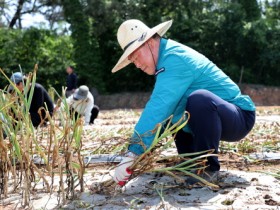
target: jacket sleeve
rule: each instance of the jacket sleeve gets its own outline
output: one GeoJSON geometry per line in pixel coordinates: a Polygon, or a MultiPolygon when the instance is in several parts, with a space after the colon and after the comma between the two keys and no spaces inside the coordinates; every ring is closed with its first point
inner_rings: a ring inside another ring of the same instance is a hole
{"type": "Polygon", "coordinates": [[[43,90],[44,96],[44,101],[46,104],[48,110],[51,116],[52,116],[54,108],[54,106],[53,102],[48,93],[45,89],[43,90]]]}
{"type": "Polygon", "coordinates": [[[129,150],[134,153],[139,155],[144,152],[144,150],[150,147],[155,136],[155,133],[150,132],[155,128],[157,124],[162,122],[172,115],[180,101],[183,96],[192,82],[194,77],[191,65],[187,64],[184,60],[177,55],[171,54],[166,57],[161,68],[163,71],[157,75],[156,82],[153,92],[150,99],[147,104],[135,128],[135,130],[130,143],[129,150]],[[146,148],[144,148],[138,143],[143,142],[146,148]]]}
{"type": "Polygon", "coordinates": [[[38,113],[38,109],[43,105],[43,96],[42,89],[35,85],[34,89],[34,93],[33,94],[32,99],[29,110],[30,115],[33,126],[36,127],[40,124],[41,121],[40,116],[38,113]]]}
{"type": "MultiPolygon", "coordinates": [[[[43,89],[42,87],[38,85],[39,86],[35,86],[34,91],[32,98],[31,104],[29,110],[29,111],[31,118],[32,123],[34,127],[36,127],[40,124],[41,120],[40,114],[38,112],[41,107],[44,107],[44,94],[43,89]]],[[[44,117],[44,113],[43,111],[43,116],[41,117],[44,117]]]]}

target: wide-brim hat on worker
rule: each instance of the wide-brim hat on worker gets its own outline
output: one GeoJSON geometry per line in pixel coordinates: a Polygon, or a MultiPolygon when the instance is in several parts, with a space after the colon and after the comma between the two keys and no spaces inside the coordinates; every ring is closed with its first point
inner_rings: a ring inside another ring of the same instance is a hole
{"type": "Polygon", "coordinates": [[[125,21],[121,24],[119,28],[117,33],[117,37],[119,44],[124,51],[123,55],[121,57],[115,66],[112,70],[113,73],[116,72],[131,63],[132,62],[128,60],[128,56],[148,40],[154,35],[157,34],[161,36],[163,36],[171,26],[172,24],[172,20],[164,22],[152,28],[150,28],[142,22],[138,20],[134,19],[133,19],[125,21]]]}
{"type": "Polygon", "coordinates": [[[83,85],[81,86],[77,89],[75,91],[73,94],[73,98],[76,100],[81,100],[86,99],[88,95],[89,89],[87,86],[83,85]]]}

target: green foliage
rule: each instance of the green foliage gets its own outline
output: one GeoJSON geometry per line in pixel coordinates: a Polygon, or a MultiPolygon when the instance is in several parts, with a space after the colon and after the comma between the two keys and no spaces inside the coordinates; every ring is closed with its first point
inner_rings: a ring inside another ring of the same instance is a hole
{"type": "Polygon", "coordinates": [[[74,47],[74,60],[77,65],[77,71],[80,76],[80,84],[89,84],[93,85],[99,89],[99,90],[103,90],[103,84],[101,80],[100,65],[100,61],[98,45],[94,36],[90,31],[91,30],[89,20],[84,12],[85,6],[78,0],[72,0],[71,4],[67,1],[62,1],[63,6],[66,19],[71,25],[71,28],[74,47]]]}
{"type": "Polygon", "coordinates": [[[237,0],[238,3],[242,5],[243,9],[245,10],[246,16],[246,21],[251,21],[258,20],[261,16],[261,11],[257,0],[237,0]]]}
{"type": "MultiPolygon", "coordinates": [[[[14,72],[19,71],[19,63],[22,67],[24,73],[31,72],[36,62],[39,66],[38,78],[37,81],[47,87],[53,86],[61,90],[61,86],[65,86],[65,80],[66,76],[65,69],[67,65],[73,64],[72,56],[73,52],[73,45],[70,37],[58,35],[50,31],[33,28],[25,30],[16,30],[0,29],[0,66],[6,73],[9,77],[14,72]]],[[[1,87],[3,88],[7,84],[2,76],[0,76],[1,87]]]]}
{"type": "Polygon", "coordinates": [[[215,63],[237,83],[240,79],[242,74],[242,83],[248,83],[280,86],[280,44],[279,40],[280,30],[280,1],[232,0],[227,1],[215,0],[203,1],[191,0],[187,1],[183,0],[172,1],[166,0],[159,1],[153,0],[72,0],[71,4],[67,1],[59,1],[63,8],[65,19],[71,26],[71,39],[66,36],[59,36],[52,32],[32,28],[25,31],[9,31],[5,29],[0,29],[0,66],[9,72],[18,70],[18,63],[26,70],[32,69],[35,63],[39,63],[38,81],[44,85],[58,87],[65,85],[64,76],[65,65],[75,64],[79,78],[79,84],[85,84],[91,87],[96,87],[101,93],[109,93],[127,91],[151,91],[155,78],[144,74],[131,65],[112,75],[111,70],[123,53],[118,44],[116,36],[118,28],[122,22],[128,19],[139,19],[151,27],[167,20],[173,19],[173,25],[165,36],[189,46],[202,53],[215,63]]]}
{"type": "Polygon", "coordinates": [[[234,81],[238,82],[241,75],[241,69],[244,70],[242,83],[260,83],[268,85],[280,85],[276,78],[279,78],[279,42],[276,37],[279,32],[279,21],[277,17],[279,5],[278,1],[270,2],[266,2],[264,6],[265,16],[261,16],[261,7],[256,0],[244,0],[220,1],[216,0],[208,1],[197,1],[193,0],[187,1],[182,0],[174,1],[139,0],[125,1],[114,0],[108,1],[101,0],[93,1],[88,0],[85,11],[91,25],[92,39],[97,42],[100,59],[100,76],[107,92],[132,91],[143,91],[152,89],[154,81],[153,77],[146,76],[132,65],[121,71],[111,75],[110,71],[121,55],[122,51],[117,42],[116,36],[119,25],[127,19],[135,18],[144,21],[147,25],[151,27],[165,20],[174,19],[173,25],[166,35],[166,36],[178,41],[191,47],[202,53],[208,57],[230,76],[234,81]]]}

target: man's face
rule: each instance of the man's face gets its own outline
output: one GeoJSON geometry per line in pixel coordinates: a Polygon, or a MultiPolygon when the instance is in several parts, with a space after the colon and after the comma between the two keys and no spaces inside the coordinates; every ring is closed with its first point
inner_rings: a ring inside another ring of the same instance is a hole
{"type": "Polygon", "coordinates": [[[73,72],[72,68],[71,67],[67,67],[66,70],[67,73],[70,74],[73,72]]]}
{"type": "Polygon", "coordinates": [[[23,84],[24,83],[20,82],[16,84],[16,86],[20,92],[23,92],[24,86],[23,88],[23,84]]]}
{"type": "Polygon", "coordinates": [[[136,67],[140,69],[144,72],[149,75],[154,75],[156,66],[154,59],[153,61],[153,56],[148,44],[148,42],[145,43],[131,54],[130,54],[128,58],[131,62],[135,64],[136,67]]]}

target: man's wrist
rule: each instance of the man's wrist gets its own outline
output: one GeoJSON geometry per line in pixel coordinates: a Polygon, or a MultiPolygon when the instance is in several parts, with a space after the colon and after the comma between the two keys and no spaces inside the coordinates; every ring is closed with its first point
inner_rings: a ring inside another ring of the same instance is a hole
{"type": "Polygon", "coordinates": [[[130,157],[135,158],[139,156],[130,151],[128,151],[125,155],[126,157],[130,157]]]}

